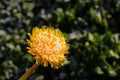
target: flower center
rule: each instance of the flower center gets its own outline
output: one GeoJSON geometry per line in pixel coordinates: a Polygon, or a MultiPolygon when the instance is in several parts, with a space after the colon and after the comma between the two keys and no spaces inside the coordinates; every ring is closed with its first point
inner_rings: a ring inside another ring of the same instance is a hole
{"type": "Polygon", "coordinates": [[[51,34],[47,32],[43,32],[41,36],[40,34],[39,37],[37,41],[38,45],[37,43],[38,47],[38,48],[41,54],[49,55],[50,54],[59,53],[60,47],[61,49],[61,44],[60,39],[52,34],[51,34]]]}

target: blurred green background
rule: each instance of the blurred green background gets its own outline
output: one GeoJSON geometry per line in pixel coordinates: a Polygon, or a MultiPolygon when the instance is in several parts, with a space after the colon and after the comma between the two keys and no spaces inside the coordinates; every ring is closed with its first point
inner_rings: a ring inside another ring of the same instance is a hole
{"type": "Polygon", "coordinates": [[[27,69],[35,63],[35,62],[30,54],[28,54],[26,47],[27,46],[26,39],[28,39],[27,33],[32,31],[31,30],[34,26],[38,26],[40,27],[43,25],[47,25],[47,26],[51,25],[55,27],[55,28],[59,28],[66,36],[69,44],[70,44],[70,53],[68,56],[68,60],[64,63],[65,65],[59,69],[58,70],[52,69],[49,67],[43,68],[45,67],[41,66],[31,75],[28,80],[120,80],[120,40],[120,0],[0,0],[0,80],[18,80],[18,79],[26,70],[27,69]]]}

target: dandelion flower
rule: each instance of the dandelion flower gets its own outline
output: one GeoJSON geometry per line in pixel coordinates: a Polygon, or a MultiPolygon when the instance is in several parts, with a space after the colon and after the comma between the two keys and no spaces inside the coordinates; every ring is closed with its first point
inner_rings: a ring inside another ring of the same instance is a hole
{"type": "Polygon", "coordinates": [[[32,33],[33,34],[28,33],[28,35],[31,37],[29,38],[31,39],[27,40],[28,44],[28,47],[27,48],[29,53],[33,55],[34,59],[36,60],[36,64],[40,64],[44,66],[45,67],[49,65],[50,64],[52,68],[56,68],[57,69],[61,66],[63,65],[64,60],[66,60],[65,54],[68,54],[69,44],[66,43],[66,39],[64,35],[60,30],[56,29],[55,29],[52,27],[50,27],[42,26],[42,28],[38,28],[38,27],[33,28],[32,33]]]}

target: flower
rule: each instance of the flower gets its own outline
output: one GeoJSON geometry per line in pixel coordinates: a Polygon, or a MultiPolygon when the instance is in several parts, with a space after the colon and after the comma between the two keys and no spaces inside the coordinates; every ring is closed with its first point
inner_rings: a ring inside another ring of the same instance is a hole
{"type": "Polygon", "coordinates": [[[37,27],[33,28],[32,33],[33,34],[28,33],[28,35],[31,37],[29,38],[31,39],[27,40],[28,44],[28,47],[27,48],[29,53],[33,55],[34,59],[36,60],[36,64],[40,64],[44,66],[45,67],[49,65],[50,64],[52,68],[56,68],[57,69],[61,66],[63,65],[64,60],[66,60],[65,54],[68,54],[69,44],[66,43],[66,39],[64,35],[60,30],[56,29],[55,29],[52,27],[46,27],[45,25],[43,26],[41,27],[43,28],[39,28],[37,27]]]}

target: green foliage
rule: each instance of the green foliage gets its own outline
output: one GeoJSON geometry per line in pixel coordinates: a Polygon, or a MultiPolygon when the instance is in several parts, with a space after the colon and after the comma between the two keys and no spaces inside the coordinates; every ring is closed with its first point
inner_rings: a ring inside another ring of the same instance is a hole
{"type": "MultiPolygon", "coordinates": [[[[80,44],[76,44],[78,48],[77,50],[78,51],[72,54],[76,54],[75,56],[78,61],[79,68],[80,67],[82,67],[82,69],[84,69],[87,74],[92,75],[102,75],[100,74],[104,75],[107,74],[112,76],[116,76],[119,72],[118,72],[119,70],[118,65],[119,67],[119,63],[120,55],[119,57],[120,51],[119,53],[118,47],[120,46],[120,42],[118,41],[118,37],[120,37],[120,34],[112,34],[112,33],[108,31],[109,32],[107,32],[102,35],[101,35],[97,33],[93,33],[93,34],[86,32],[84,32],[85,36],[84,34],[80,39],[79,38],[76,42],[80,44]],[[116,40],[115,37],[115,36],[117,36],[116,40]],[[82,63],[82,66],[81,65],[82,63]]],[[[74,42],[75,41],[74,38],[71,42],[71,44],[75,45],[74,42]]],[[[73,46],[74,49],[77,49],[75,48],[77,47],[73,46]]],[[[104,77],[106,77],[105,75],[104,77]]]]}
{"type": "Polygon", "coordinates": [[[47,25],[51,25],[59,29],[64,32],[68,42],[71,46],[70,50],[70,54],[68,56],[68,60],[65,61],[65,66],[64,66],[58,70],[54,70],[49,67],[45,68],[41,66],[36,70],[36,72],[27,80],[84,80],[108,80],[110,79],[115,80],[119,80],[120,70],[120,29],[119,25],[120,21],[120,1],[118,0],[30,0],[32,1],[28,0],[27,1],[23,0],[1,0],[0,3],[0,80],[17,80],[25,71],[25,69],[29,68],[35,62],[31,55],[28,54],[26,47],[27,46],[26,39],[28,39],[27,32],[30,32],[33,27],[36,26],[47,25]]]}

